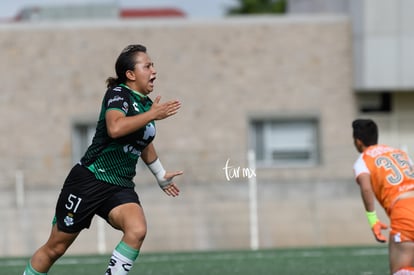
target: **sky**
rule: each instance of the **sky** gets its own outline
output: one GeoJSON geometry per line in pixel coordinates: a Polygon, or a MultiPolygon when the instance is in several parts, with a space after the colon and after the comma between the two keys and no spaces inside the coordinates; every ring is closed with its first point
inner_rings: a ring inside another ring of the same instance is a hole
{"type": "Polygon", "coordinates": [[[215,18],[222,17],[225,13],[227,7],[237,5],[237,0],[0,0],[0,18],[5,19],[14,17],[24,6],[34,6],[53,4],[51,5],[77,3],[100,3],[117,2],[122,7],[144,8],[159,7],[175,7],[184,11],[189,18],[215,18]]]}

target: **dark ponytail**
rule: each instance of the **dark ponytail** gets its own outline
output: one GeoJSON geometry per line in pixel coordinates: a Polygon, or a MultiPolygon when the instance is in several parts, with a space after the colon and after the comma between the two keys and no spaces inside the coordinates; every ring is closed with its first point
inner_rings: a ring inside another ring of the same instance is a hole
{"type": "Polygon", "coordinates": [[[106,81],[107,87],[110,88],[114,87],[120,84],[126,83],[127,80],[126,73],[129,70],[134,70],[135,65],[136,63],[135,58],[135,54],[139,52],[146,53],[147,50],[145,46],[137,44],[133,44],[128,46],[124,48],[119,56],[116,61],[115,65],[115,69],[117,77],[108,77],[106,81]]]}

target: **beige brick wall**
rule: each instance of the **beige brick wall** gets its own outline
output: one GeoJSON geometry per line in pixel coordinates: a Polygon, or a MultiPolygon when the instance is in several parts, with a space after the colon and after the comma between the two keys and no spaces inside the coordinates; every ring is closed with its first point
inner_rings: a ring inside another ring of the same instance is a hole
{"type": "MultiPolygon", "coordinates": [[[[248,122],[251,115],[268,115],[278,117],[312,116],[318,118],[320,123],[321,164],[313,167],[289,168],[258,168],[256,172],[258,183],[268,186],[259,206],[262,216],[261,227],[266,238],[262,246],[312,245],[344,243],[343,230],[340,224],[351,221],[353,217],[338,218],[338,211],[342,206],[359,207],[359,198],[352,188],[346,190],[344,203],[333,206],[345,185],[352,184],[352,164],[356,155],[352,146],[350,124],[356,113],[352,88],[351,43],[350,24],[345,17],[267,17],[237,18],[213,21],[188,21],[184,20],[66,23],[31,25],[0,25],[0,74],[2,86],[0,97],[0,113],[2,120],[0,150],[0,189],[12,193],[16,169],[23,171],[27,188],[34,191],[39,188],[59,189],[72,164],[71,153],[71,124],[77,120],[96,120],[107,77],[114,75],[114,62],[120,51],[126,44],[139,43],[146,45],[158,71],[158,78],[153,96],[161,95],[163,100],[178,98],[184,104],[179,114],[165,121],[158,122],[158,133],[155,144],[167,169],[184,169],[185,175],[178,181],[187,197],[180,203],[169,202],[163,211],[165,200],[158,192],[153,203],[157,207],[147,209],[150,224],[170,226],[174,236],[191,236],[184,241],[162,240],[162,231],[149,236],[147,250],[161,250],[237,248],[248,247],[248,220],[246,202],[246,179],[227,183],[223,170],[226,160],[230,158],[233,165],[245,167],[248,144],[248,122]],[[165,220],[158,212],[172,211],[178,217],[165,220]],[[307,186],[316,194],[304,201],[307,186]],[[298,237],[284,237],[294,227],[298,237]],[[293,192],[298,195],[284,199],[284,192],[293,192]],[[335,191],[324,197],[326,189],[335,191]],[[319,215],[319,220],[313,219],[311,214],[319,215]],[[335,218],[339,219],[337,224],[329,222],[335,218]],[[159,240],[151,240],[155,234],[159,240]],[[315,213],[310,204],[316,207],[315,213]]],[[[148,171],[139,171],[137,191],[148,188],[147,183],[154,182],[148,171]]],[[[49,215],[34,214],[24,217],[33,229],[34,219],[47,223],[49,215]]],[[[349,228],[350,242],[361,242],[359,226],[353,231],[349,228]]],[[[9,224],[1,230],[15,231],[12,217],[0,211],[9,224]]],[[[32,242],[33,246],[18,253],[26,253],[41,241],[40,237],[32,242]]],[[[17,212],[13,199],[9,198],[10,208],[17,212]]],[[[53,208],[56,197],[52,195],[48,199],[53,208]]],[[[37,203],[32,203],[29,211],[37,211],[37,203]]]]}
{"type": "Polygon", "coordinates": [[[60,184],[71,165],[71,123],[76,119],[96,119],[104,91],[106,78],[114,74],[114,62],[121,49],[129,43],[141,43],[147,46],[158,71],[158,78],[153,96],[160,95],[165,99],[178,98],[183,102],[183,108],[177,116],[158,123],[157,148],[167,167],[185,169],[188,181],[207,182],[224,180],[223,166],[228,158],[241,165],[246,165],[248,119],[250,114],[268,114],[276,116],[317,116],[321,125],[322,165],[301,169],[265,169],[257,171],[259,179],[291,179],[294,172],[297,180],[349,178],[349,169],[354,157],[349,126],[355,112],[353,92],[351,88],[351,47],[349,22],[343,18],[333,19],[300,19],[288,18],[263,18],[237,19],[209,22],[168,21],[163,24],[159,22],[137,21],[118,23],[104,22],[90,26],[69,24],[32,26],[26,25],[0,28],[0,72],[3,91],[0,97],[0,112],[3,118],[0,172],[2,186],[11,184],[16,169],[22,170],[28,175],[27,182],[31,186],[60,184]]]}

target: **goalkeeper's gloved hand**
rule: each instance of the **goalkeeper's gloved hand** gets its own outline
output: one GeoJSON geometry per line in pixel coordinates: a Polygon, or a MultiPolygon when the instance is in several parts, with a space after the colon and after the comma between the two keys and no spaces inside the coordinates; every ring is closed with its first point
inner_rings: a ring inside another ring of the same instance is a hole
{"type": "Polygon", "coordinates": [[[388,228],[387,225],[386,225],[379,220],[377,216],[375,211],[371,212],[368,212],[367,210],[366,214],[372,231],[376,240],[383,243],[387,240],[385,236],[383,235],[382,234],[381,230],[384,230],[388,228]]]}
{"type": "Polygon", "coordinates": [[[382,242],[382,243],[386,242],[387,239],[386,238],[383,234],[382,236],[381,230],[384,230],[388,228],[385,224],[378,220],[373,226],[372,229],[372,231],[375,237],[378,242],[382,242]]]}

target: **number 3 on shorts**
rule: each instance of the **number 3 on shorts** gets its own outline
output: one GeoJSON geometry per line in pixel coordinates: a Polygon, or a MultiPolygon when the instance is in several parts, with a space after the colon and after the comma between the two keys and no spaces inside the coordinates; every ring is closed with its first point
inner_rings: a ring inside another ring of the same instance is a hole
{"type": "Polygon", "coordinates": [[[71,193],[68,197],[68,201],[65,205],[65,206],[68,210],[72,210],[73,213],[77,213],[76,212],[82,200],[83,199],[72,194],[71,193]]]}

